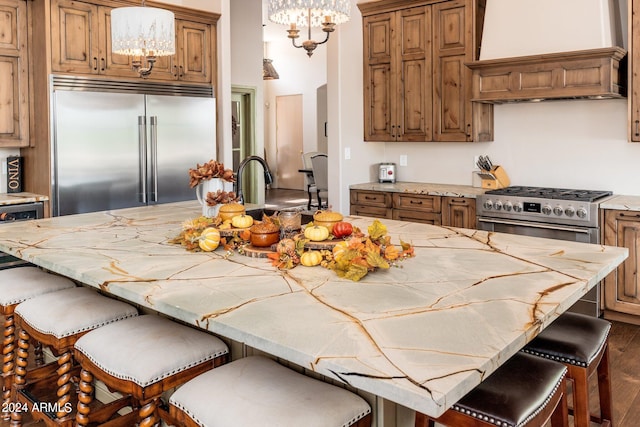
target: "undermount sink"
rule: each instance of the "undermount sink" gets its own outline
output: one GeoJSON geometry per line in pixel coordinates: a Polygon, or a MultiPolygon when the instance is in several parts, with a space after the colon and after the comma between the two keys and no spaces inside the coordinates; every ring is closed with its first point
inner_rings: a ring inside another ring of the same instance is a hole
{"type": "MultiPolygon", "coordinates": [[[[254,209],[246,210],[246,214],[257,220],[261,220],[264,215],[271,216],[280,211],[272,209],[256,208],[258,209],[254,209]]],[[[301,216],[301,222],[303,225],[313,221],[313,215],[306,214],[302,213],[301,216]]]]}

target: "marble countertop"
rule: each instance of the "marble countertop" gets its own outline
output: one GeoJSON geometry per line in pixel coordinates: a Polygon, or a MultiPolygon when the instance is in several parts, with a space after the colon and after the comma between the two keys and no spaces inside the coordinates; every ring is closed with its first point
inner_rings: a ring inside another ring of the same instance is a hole
{"type": "Polygon", "coordinates": [[[442,196],[475,198],[478,195],[484,194],[486,190],[482,188],[464,185],[442,184],[413,182],[380,183],[374,182],[349,185],[351,190],[365,190],[374,191],[397,192],[442,196]]]}
{"type": "Polygon", "coordinates": [[[635,211],[640,211],[640,196],[615,195],[600,203],[599,207],[602,209],[620,210],[635,211]]]}
{"type": "Polygon", "coordinates": [[[0,206],[12,205],[26,203],[38,202],[50,200],[47,196],[40,195],[32,193],[24,192],[18,193],[0,193],[0,206]]]}
{"type": "MultiPolygon", "coordinates": [[[[338,278],[334,272],[320,267],[297,267],[288,271],[278,271],[264,259],[249,258],[235,252],[229,257],[221,248],[212,253],[192,253],[167,242],[178,234],[184,220],[199,216],[200,206],[194,201],[28,221],[0,226],[0,249],[83,283],[225,337],[237,341],[368,392],[432,416],[438,416],[479,383],[623,261],[628,255],[627,249],[387,220],[383,220],[394,243],[404,240],[414,244],[416,256],[401,263],[401,268],[373,272],[358,282],[338,278]]],[[[365,230],[372,218],[346,217],[348,221],[365,230]]]]}

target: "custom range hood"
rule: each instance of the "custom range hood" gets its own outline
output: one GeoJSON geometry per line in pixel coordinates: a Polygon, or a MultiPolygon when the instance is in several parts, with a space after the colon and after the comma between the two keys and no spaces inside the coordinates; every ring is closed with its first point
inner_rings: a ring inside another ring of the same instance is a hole
{"type": "Polygon", "coordinates": [[[487,0],[480,55],[480,60],[466,64],[473,70],[473,101],[495,103],[550,100],[557,99],[595,99],[626,97],[626,51],[623,47],[626,34],[627,4],[627,0],[487,0]]]}

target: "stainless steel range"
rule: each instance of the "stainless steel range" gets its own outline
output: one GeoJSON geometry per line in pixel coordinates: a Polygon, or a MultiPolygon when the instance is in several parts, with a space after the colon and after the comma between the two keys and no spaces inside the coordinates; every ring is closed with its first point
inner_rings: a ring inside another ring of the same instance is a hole
{"type": "MultiPolygon", "coordinates": [[[[530,236],[597,244],[600,243],[600,230],[599,203],[612,194],[612,191],[601,191],[534,187],[512,186],[507,188],[488,191],[476,199],[477,229],[483,230],[530,236]]],[[[572,307],[571,311],[579,312],[597,316],[601,315],[600,304],[600,284],[593,289],[572,307]]]]}

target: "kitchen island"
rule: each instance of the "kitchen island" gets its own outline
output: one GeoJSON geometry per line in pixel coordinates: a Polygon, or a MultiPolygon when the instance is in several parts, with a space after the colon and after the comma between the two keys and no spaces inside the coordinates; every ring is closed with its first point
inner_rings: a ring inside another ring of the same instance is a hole
{"type": "MultiPolygon", "coordinates": [[[[247,257],[236,252],[193,253],[168,242],[180,232],[183,221],[200,215],[200,205],[195,201],[52,218],[0,226],[0,249],[85,284],[267,353],[377,397],[437,417],[480,382],[624,260],[628,254],[627,249],[388,220],[383,220],[394,243],[404,240],[415,245],[415,258],[404,260],[398,268],[373,272],[358,282],[342,279],[323,267],[299,267],[286,271],[278,271],[265,259],[247,257]]],[[[372,222],[371,218],[351,217],[345,218],[365,231],[372,222]]],[[[375,410],[382,408],[382,399],[369,399],[375,410]]],[[[388,423],[379,414],[375,415],[378,426],[388,423]]]]}

